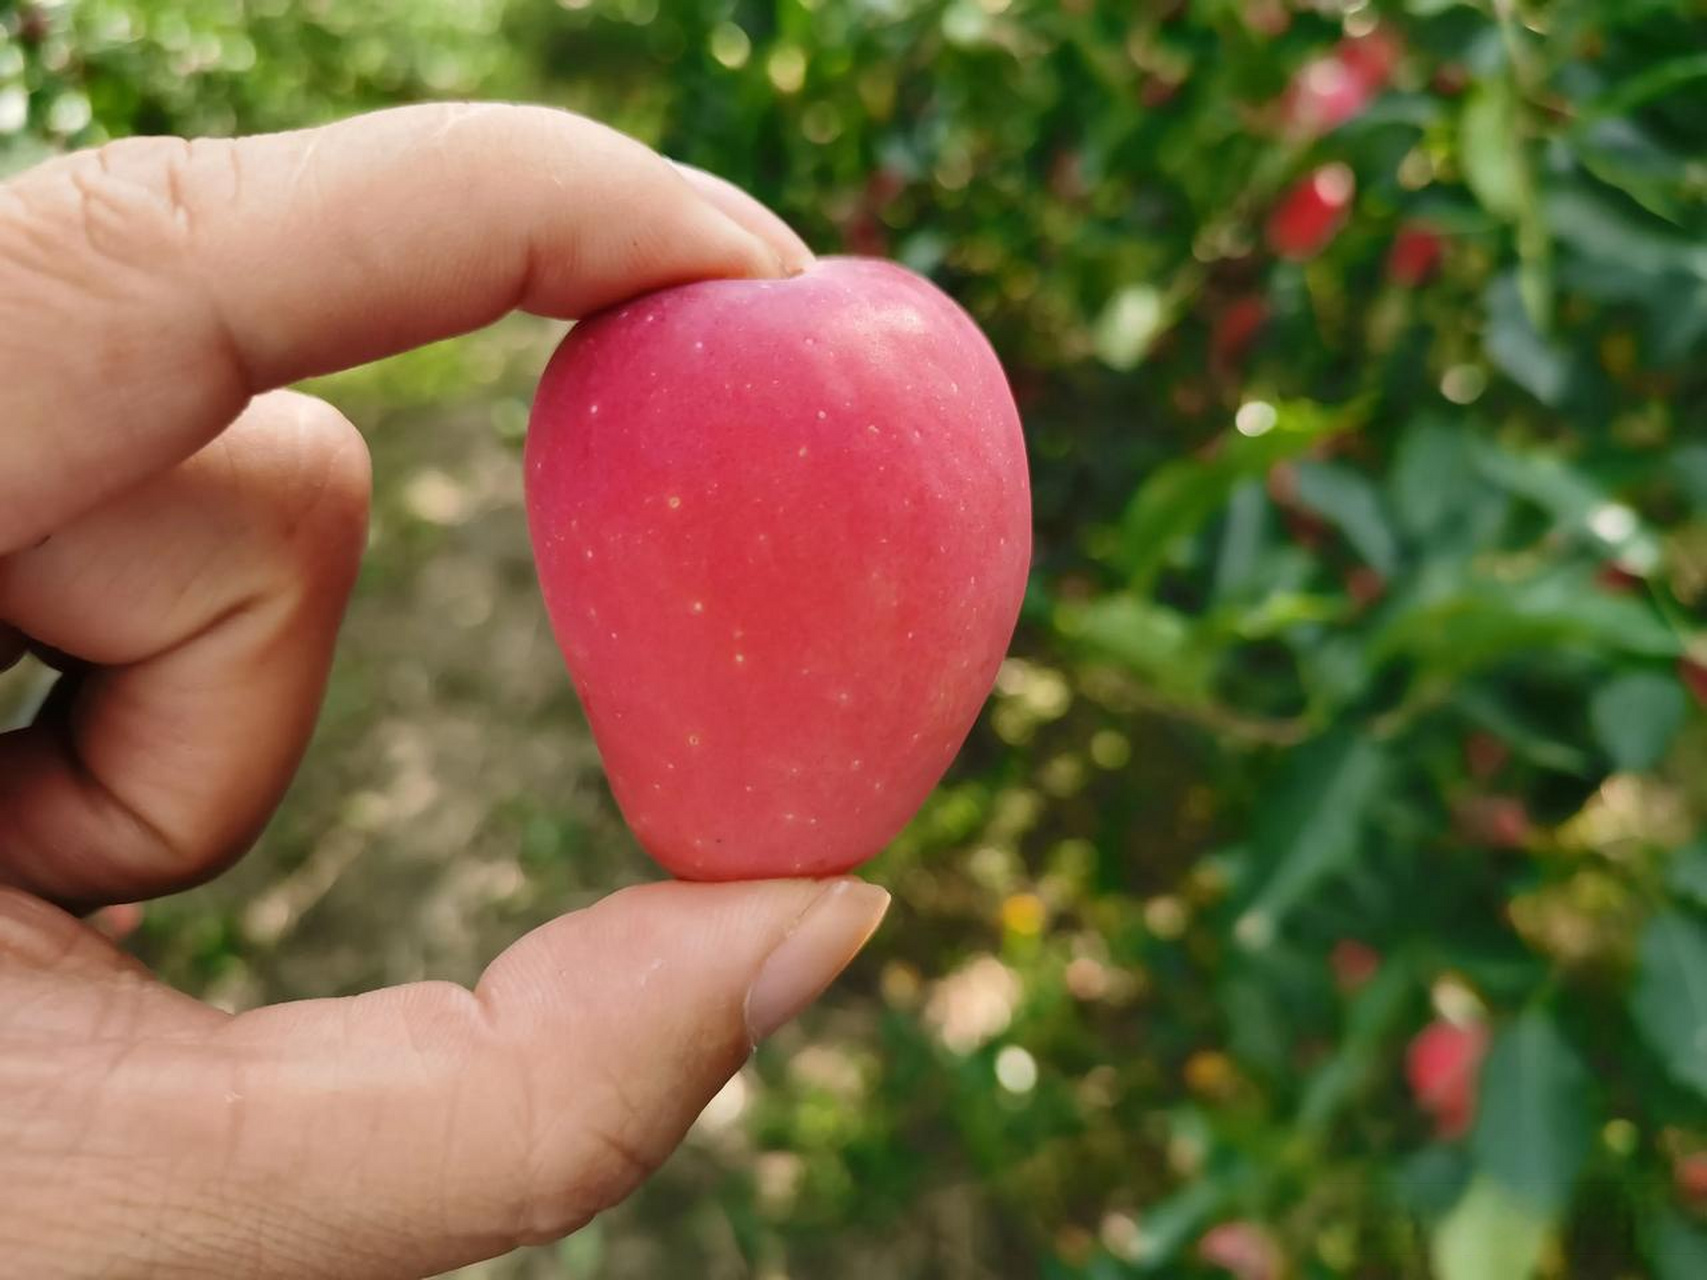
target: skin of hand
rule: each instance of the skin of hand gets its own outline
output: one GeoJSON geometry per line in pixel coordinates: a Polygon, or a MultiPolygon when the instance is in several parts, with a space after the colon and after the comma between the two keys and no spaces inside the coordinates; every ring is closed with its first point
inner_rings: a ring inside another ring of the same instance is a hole
{"type": "Polygon", "coordinates": [[[583,118],[528,106],[438,105],[388,111],[315,130],[234,140],[135,139],[54,160],[0,185],[0,669],[34,649],[67,672],[34,725],[0,736],[0,1252],[8,1273],[36,1277],[418,1277],[566,1234],[629,1193],[670,1151],[755,1044],[821,992],[878,926],[888,895],[858,881],[642,885],[541,927],[500,955],[473,989],[435,982],[225,1015],[159,983],[78,917],[94,908],[170,892],[216,875],[254,838],[280,797],[308,739],[365,535],[370,466],[361,438],[332,407],[279,387],[487,324],[512,308],[569,319],[657,286],[714,276],[776,276],[803,269],[811,253],[776,217],[737,190],[583,118]]]}

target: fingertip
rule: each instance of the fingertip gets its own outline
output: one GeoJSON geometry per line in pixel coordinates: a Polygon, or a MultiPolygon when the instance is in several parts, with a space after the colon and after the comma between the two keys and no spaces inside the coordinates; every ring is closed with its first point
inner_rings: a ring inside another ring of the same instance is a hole
{"type": "Polygon", "coordinates": [[[878,886],[848,876],[828,882],[761,964],[745,1001],[745,1018],[750,1039],[755,1045],[798,1015],[831,985],[875,934],[890,906],[890,893],[878,886]]]}
{"type": "Polygon", "coordinates": [[[800,274],[816,262],[816,258],[808,244],[785,220],[763,203],[730,181],[685,162],[672,161],[674,168],[705,202],[757,238],[767,246],[776,263],[775,276],[792,276],[800,274]]]}

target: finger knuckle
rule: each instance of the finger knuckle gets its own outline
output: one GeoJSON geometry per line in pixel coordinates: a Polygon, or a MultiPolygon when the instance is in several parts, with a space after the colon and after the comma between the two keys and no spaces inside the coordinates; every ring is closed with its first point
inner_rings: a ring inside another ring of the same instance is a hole
{"type": "Polygon", "coordinates": [[[365,541],[371,491],[371,460],[363,437],[343,414],[322,400],[289,394],[281,399],[281,429],[290,432],[287,472],[273,487],[286,542],[300,546],[320,564],[329,552],[358,554],[365,541]]]}
{"type": "MultiPolygon", "coordinates": [[[[561,1238],[628,1197],[658,1166],[663,1158],[647,1112],[614,1073],[606,1072],[582,1095],[584,1100],[573,1120],[576,1130],[574,1139],[549,1152],[536,1151],[532,1164],[548,1173],[530,1183],[517,1243],[538,1244],[561,1238]]],[[[539,1143],[545,1136],[535,1133],[533,1141],[539,1143]]]]}
{"type": "MultiPolygon", "coordinates": [[[[90,312],[81,339],[116,381],[141,373],[142,347],[124,334],[124,320],[140,311],[169,324],[160,307],[162,284],[191,273],[195,246],[211,211],[240,188],[239,152],[232,142],[161,137],[123,139],[49,161],[0,186],[0,329],[64,310],[68,299],[102,303],[90,312]]],[[[209,325],[208,316],[198,316],[197,326],[209,325]]],[[[220,333],[215,314],[213,333],[220,333]]]]}
{"type": "Polygon", "coordinates": [[[210,209],[239,189],[238,151],[226,140],[149,137],[116,140],[48,162],[8,186],[8,198],[0,207],[0,226],[19,263],[47,272],[90,271],[96,266],[138,268],[154,273],[183,255],[210,209]]]}
{"type": "Polygon", "coordinates": [[[83,943],[82,929],[70,916],[41,900],[16,889],[0,886],[0,962],[36,969],[48,969],[54,967],[83,943]]]}

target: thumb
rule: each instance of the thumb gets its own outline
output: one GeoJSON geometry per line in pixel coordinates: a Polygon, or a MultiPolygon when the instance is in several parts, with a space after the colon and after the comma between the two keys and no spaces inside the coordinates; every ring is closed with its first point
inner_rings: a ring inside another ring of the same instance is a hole
{"type": "Polygon", "coordinates": [[[345,999],[277,1006],[240,1016],[206,1033],[203,1063],[178,1039],[124,1057],[103,1093],[105,1106],[130,1098],[173,1184],[157,1202],[192,1209],[180,1232],[157,1218],[138,1234],[163,1252],[151,1262],[164,1274],[221,1273],[239,1255],[245,1276],[421,1276],[566,1234],[626,1196],[670,1153],[706,1104],[762,1038],[792,1017],[832,981],[876,929],[889,902],[885,891],[854,879],[727,884],[660,883],[624,891],[527,935],[494,963],[473,992],[448,984],[418,984],[345,999]]]}

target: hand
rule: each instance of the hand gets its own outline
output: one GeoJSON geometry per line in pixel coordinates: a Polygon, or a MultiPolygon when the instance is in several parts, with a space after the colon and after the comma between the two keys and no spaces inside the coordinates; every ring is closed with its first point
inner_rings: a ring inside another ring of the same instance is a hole
{"type": "Polygon", "coordinates": [[[236,141],[134,140],[53,161],[0,187],[0,669],[31,647],[68,671],[36,725],[0,737],[0,1250],[8,1275],[418,1277],[566,1233],[627,1194],[666,1155],[753,1045],[827,986],[878,924],[888,897],[856,881],[641,886],[541,928],[500,956],[473,990],[432,983],[225,1016],[159,984],[72,913],[174,890],[217,873],[265,822],[305,746],[364,537],[369,463],[360,438],[333,408],[277,387],[486,324],[513,307],[568,318],[659,285],[714,275],[782,275],[811,255],[775,217],[738,192],[584,119],[528,107],[433,106],[388,112],[323,129],[236,141]]]}

